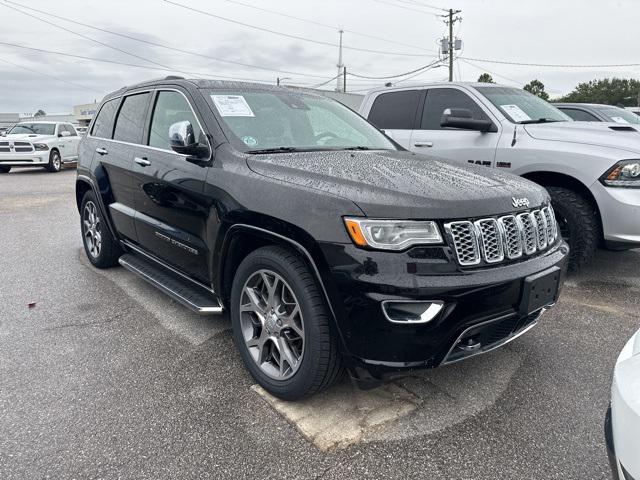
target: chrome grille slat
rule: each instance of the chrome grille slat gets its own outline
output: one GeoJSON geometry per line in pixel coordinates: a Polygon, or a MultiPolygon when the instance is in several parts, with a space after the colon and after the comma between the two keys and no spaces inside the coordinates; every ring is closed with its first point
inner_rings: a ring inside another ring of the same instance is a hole
{"type": "Polygon", "coordinates": [[[468,221],[459,221],[446,224],[445,227],[455,247],[455,251],[459,264],[465,266],[477,265],[481,261],[478,240],[478,236],[474,224],[468,221]]]}
{"type": "Polygon", "coordinates": [[[482,263],[491,264],[500,263],[506,259],[511,260],[517,259],[525,255],[532,255],[553,245],[557,239],[557,225],[551,205],[536,210],[494,218],[484,218],[473,221],[462,220],[445,223],[445,231],[456,255],[459,264],[463,266],[473,266],[482,263]]]}

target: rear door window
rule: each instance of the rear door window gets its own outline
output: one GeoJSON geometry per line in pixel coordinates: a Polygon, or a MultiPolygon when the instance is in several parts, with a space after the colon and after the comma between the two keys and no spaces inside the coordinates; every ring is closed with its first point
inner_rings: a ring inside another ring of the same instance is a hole
{"type": "Polygon", "coordinates": [[[488,116],[484,112],[474,100],[465,93],[459,90],[451,88],[437,88],[428,90],[420,126],[420,129],[427,130],[442,130],[441,121],[444,111],[451,108],[459,108],[471,110],[472,118],[476,119],[489,120],[488,116]]]}
{"type": "Polygon", "coordinates": [[[124,142],[141,144],[144,130],[146,115],[150,97],[150,92],[136,94],[125,97],[117,117],[113,139],[124,142]]]}
{"type": "Polygon", "coordinates": [[[92,128],[91,133],[92,136],[100,138],[105,138],[110,139],[111,137],[113,122],[118,103],[117,98],[104,103],[97,116],[92,128]]]}
{"type": "Polygon", "coordinates": [[[408,90],[406,91],[390,92],[381,94],[375,99],[368,116],[368,120],[380,129],[399,130],[410,130],[415,128],[415,120],[422,93],[420,90],[408,90]]]}

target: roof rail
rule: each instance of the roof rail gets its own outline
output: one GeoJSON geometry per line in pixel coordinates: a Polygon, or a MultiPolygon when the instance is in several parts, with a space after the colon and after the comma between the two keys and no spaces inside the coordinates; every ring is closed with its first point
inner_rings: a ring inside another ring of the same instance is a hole
{"type": "Polygon", "coordinates": [[[164,78],[164,80],[181,80],[185,79],[184,77],[175,75],[169,75],[164,78]]]}

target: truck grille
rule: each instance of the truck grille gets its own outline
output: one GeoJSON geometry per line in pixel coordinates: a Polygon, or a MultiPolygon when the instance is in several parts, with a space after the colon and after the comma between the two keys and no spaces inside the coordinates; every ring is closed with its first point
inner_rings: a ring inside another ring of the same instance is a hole
{"type": "Polygon", "coordinates": [[[6,153],[10,152],[9,143],[8,141],[0,141],[0,153],[6,153]]]}
{"type": "Polygon", "coordinates": [[[14,153],[12,152],[22,153],[33,152],[34,150],[33,146],[30,142],[22,141],[8,142],[10,141],[0,141],[0,153],[14,153]]]}
{"type": "Polygon", "coordinates": [[[557,238],[558,231],[553,210],[550,205],[541,209],[515,215],[508,215],[497,218],[485,218],[474,221],[453,221],[445,224],[445,231],[454,248],[458,262],[461,266],[473,266],[483,263],[492,264],[501,262],[506,259],[512,260],[544,250],[553,245],[557,238]]]}

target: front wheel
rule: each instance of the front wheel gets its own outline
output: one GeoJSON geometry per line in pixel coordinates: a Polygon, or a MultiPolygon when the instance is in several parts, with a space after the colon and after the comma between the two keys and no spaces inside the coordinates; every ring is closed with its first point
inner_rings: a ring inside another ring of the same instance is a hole
{"type": "Polygon", "coordinates": [[[568,243],[570,248],[569,267],[570,271],[577,271],[581,265],[594,255],[600,239],[600,224],[596,210],[590,202],[574,191],[560,187],[547,187],[552,200],[552,205],[555,212],[560,232],[564,240],[568,243]]]}
{"type": "Polygon", "coordinates": [[[45,168],[50,172],[55,173],[60,171],[62,164],[62,160],[60,154],[57,150],[51,150],[49,158],[49,162],[45,168]]]}
{"type": "Polygon", "coordinates": [[[247,368],[256,381],[271,394],[286,400],[295,400],[322,391],[334,383],[342,370],[336,335],[330,324],[330,318],[323,296],[305,262],[294,253],[280,247],[271,246],[258,249],[247,256],[238,268],[233,281],[230,306],[234,340],[247,368]]]}
{"type": "Polygon", "coordinates": [[[118,260],[122,252],[116,240],[111,234],[106,224],[98,205],[94,192],[89,189],[84,196],[81,205],[81,229],[83,240],[84,249],[88,258],[95,267],[100,268],[108,268],[118,264],[118,260]]]}

